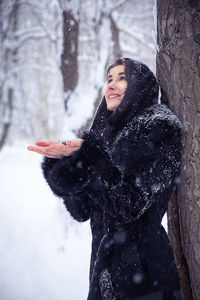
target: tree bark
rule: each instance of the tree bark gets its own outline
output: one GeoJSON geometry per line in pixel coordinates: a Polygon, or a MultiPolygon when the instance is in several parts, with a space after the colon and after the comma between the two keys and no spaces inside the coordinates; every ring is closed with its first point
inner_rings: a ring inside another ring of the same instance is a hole
{"type": "Polygon", "coordinates": [[[68,100],[71,93],[75,88],[77,84],[78,80],[78,46],[79,24],[79,19],[75,18],[71,11],[63,11],[63,50],[61,58],[61,69],[63,77],[63,82],[65,97],[65,107],[67,111],[67,100],[68,100]]]}
{"type": "Polygon", "coordinates": [[[0,85],[0,150],[1,150],[6,140],[12,122],[13,102],[13,93],[14,93],[12,84],[10,85],[7,79],[11,67],[16,61],[17,51],[9,47],[8,41],[13,39],[16,29],[18,10],[18,5],[16,1],[13,1],[12,7],[9,12],[9,10],[5,2],[3,0],[0,4],[0,41],[1,47],[0,60],[1,64],[0,85]],[[5,21],[5,16],[9,19],[5,21]]]}
{"type": "Polygon", "coordinates": [[[181,175],[181,180],[178,186],[178,190],[173,194],[169,208],[169,236],[171,240],[180,274],[182,299],[187,300],[193,299],[198,300],[200,293],[200,205],[200,186],[199,182],[200,174],[200,137],[199,133],[200,129],[200,27],[200,2],[196,0],[157,0],[157,9],[158,13],[157,24],[157,41],[158,45],[157,62],[157,75],[163,94],[161,101],[166,103],[179,118],[182,122],[184,135],[184,149],[182,154],[181,175]]]}
{"type": "Polygon", "coordinates": [[[116,60],[116,58],[120,58],[121,56],[121,52],[119,38],[119,28],[118,28],[116,23],[113,17],[111,16],[113,15],[110,15],[111,27],[112,36],[113,44],[113,56],[116,60]]]}

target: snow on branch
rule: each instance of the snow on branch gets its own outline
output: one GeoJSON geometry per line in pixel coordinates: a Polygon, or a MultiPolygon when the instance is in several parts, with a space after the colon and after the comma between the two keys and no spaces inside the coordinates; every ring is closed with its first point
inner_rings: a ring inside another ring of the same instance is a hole
{"type": "Polygon", "coordinates": [[[125,29],[121,28],[120,31],[134,39],[142,45],[150,50],[154,52],[155,50],[155,46],[154,48],[153,44],[150,44],[146,43],[146,39],[143,37],[139,37],[139,34],[137,33],[131,32],[125,29]]]}
{"type": "Polygon", "coordinates": [[[114,6],[111,7],[110,14],[112,14],[112,12],[116,10],[121,6],[130,1],[131,0],[118,0],[117,2],[116,0],[114,6]]]}
{"type": "Polygon", "coordinates": [[[138,12],[137,16],[136,14],[126,14],[121,16],[121,19],[131,19],[135,21],[135,20],[139,20],[140,21],[150,17],[151,19],[152,15],[152,12],[150,11],[145,11],[140,14],[138,12]]]}
{"type": "MultiPolygon", "coordinates": [[[[43,22],[47,19],[48,11],[46,11],[47,8],[45,7],[40,7],[39,4],[40,3],[38,0],[38,5],[35,5],[37,4],[30,1],[19,1],[20,6],[21,5],[24,4],[25,6],[30,8],[31,12],[34,16],[37,23],[46,34],[47,38],[53,43],[55,43],[55,37],[53,37],[52,32],[48,29],[46,23],[48,22],[43,22]],[[42,8],[45,9],[46,12],[45,16],[43,16],[43,14],[41,18],[41,11],[42,8]]],[[[43,1],[42,3],[44,4],[43,1]]],[[[50,11],[49,14],[51,13],[50,11]]]]}
{"type": "MultiPolygon", "coordinates": [[[[52,67],[53,66],[47,67],[49,66],[41,66],[40,64],[32,63],[28,63],[30,64],[26,64],[26,69],[38,71],[45,74],[48,73],[55,74],[56,76],[57,72],[57,69],[52,67]]],[[[25,66],[23,65],[19,66],[15,66],[6,73],[2,79],[1,77],[1,88],[4,87],[4,86],[8,80],[12,78],[12,76],[18,74],[16,73],[24,72],[25,68],[25,66]]]]}
{"type": "Polygon", "coordinates": [[[5,43],[6,48],[11,50],[14,51],[18,50],[23,44],[29,40],[35,40],[40,39],[47,38],[46,34],[39,31],[35,32],[33,31],[26,34],[24,34],[17,39],[14,39],[14,41],[8,41],[8,39],[5,43]]]}

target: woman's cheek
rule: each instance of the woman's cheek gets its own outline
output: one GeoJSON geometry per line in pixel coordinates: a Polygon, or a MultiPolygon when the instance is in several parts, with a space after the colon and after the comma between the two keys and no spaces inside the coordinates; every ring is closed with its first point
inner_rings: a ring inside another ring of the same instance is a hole
{"type": "Polygon", "coordinates": [[[124,93],[126,91],[127,87],[127,83],[123,82],[124,83],[121,83],[120,87],[119,87],[122,93],[124,93]]]}

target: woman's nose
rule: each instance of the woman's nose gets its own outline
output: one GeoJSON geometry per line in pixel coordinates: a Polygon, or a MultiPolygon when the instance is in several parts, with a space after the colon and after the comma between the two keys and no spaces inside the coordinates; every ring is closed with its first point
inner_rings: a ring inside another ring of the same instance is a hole
{"type": "Polygon", "coordinates": [[[109,91],[110,88],[111,90],[112,88],[112,90],[116,88],[116,85],[114,81],[113,81],[109,83],[107,87],[109,91]]]}

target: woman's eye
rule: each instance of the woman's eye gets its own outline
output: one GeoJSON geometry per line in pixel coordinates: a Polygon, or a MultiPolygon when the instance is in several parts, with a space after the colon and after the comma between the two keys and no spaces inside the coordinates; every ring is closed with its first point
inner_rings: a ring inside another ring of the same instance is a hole
{"type": "MultiPolygon", "coordinates": [[[[118,80],[126,80],[126,77],[124,76],[120,76],[119,79],[115,79],[118,80]]],[[[109,80],[108,78],[108,84],[112,82],[114,80],[110,78],[109,80]]]]}

